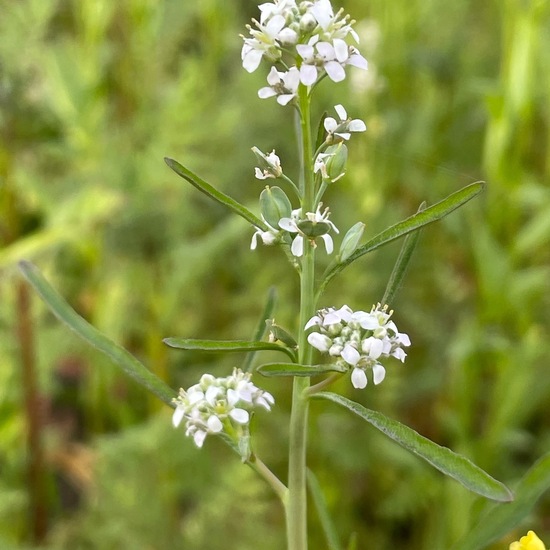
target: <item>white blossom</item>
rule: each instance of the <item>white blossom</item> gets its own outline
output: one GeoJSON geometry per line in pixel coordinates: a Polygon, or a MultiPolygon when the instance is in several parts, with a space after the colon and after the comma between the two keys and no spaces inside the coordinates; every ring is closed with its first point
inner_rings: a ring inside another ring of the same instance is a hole
{"type": "Polygon", "coordinates": [[[292,242],[291,251],[293,255],[299,257],[303,255],[305,239],[309,240],[315,247],[315,240],[318,236],[323,240],[327,254],[331,254],[334,248],[332,237],[327,233],[331,230],[338,234],[339,231],[333,222],[329,220],[330,213],[328,208],[321,212],[322,203],[320,203],[315,212],[307,212],[305,218],[302,218],[301,209],[293,210],[290,218],[286,217],[279,220],[279,227],[284,230],[292,234],[296,234],[292,242]],[[325,231],[322,235],[317,231],[315,235],[308,233],[308,227],[316,226],[325,225],[325,231]]]}
{"type": "Polygon", "coordinates": [[[340,103],[334,107],[339,118],[338,122],[334,117],[325,117],[324,124],[325,129],[329,135],[329,140],[332,140],[333,136],[335,136],[344,140],[349,140],[351,136],[351,133],[362,132],[366,130],[366,125],[362,120],[358,119],[350,120],[345,109],[340,103]]]}
{"type": "Polygon", "coordinates": [[[300,81],[300,75],[297,68],[293,67],[286,72],[277,71],[275,67],[272,67],[267,77],[267,81],[270,86],[261,88],[258,92],[258,96],[263,99],[271,97],[277,96],[277,102],[281,105],[286,105],[296,97],[298,88],[300,81]]]}
{"type": "Polygon", "coordinates": [[[407,356],[402,347],[408,347],[411,343],[408,335],[399,332],[396,325],[390,318],[393,312],[388,312],[387,307],[382,307],[378,304],[372,308],[370,312],[360,311],[355,312],[345,305],[338,309],[328,308],[320,310],[305,324],[304,331],[312,328],[316,330],[308,335],[308,343],[321,352],[337,358],[338,364],[352,371],[351,378],[352,383],[355,388],[364,388],[367,384],[366,371],[371,371],[374,384],[378,385],[385,379],[386,369],[379,361],[392,356],[403,362],[407,356]]]}
{"type": "Polygon", "coordinates": [[[173,426],[178,427],[182,420],[186,420],[186,435],[192,437],[197,447],[202,447],[207,434],[218,434],[224,431],[235,440],[248,435],[250,417],[255,407],[259,406],[269,411],[275,400],[271,394],[256,387],[251,381],[251,373],[245,373],[238,369],[234,369],[232,375],[224,378],[216,378],[208,374],[202,376],[200,382],[186,390],[180,389],[179,395],[174,401],[176,407],[172,417],[173,426]]]}

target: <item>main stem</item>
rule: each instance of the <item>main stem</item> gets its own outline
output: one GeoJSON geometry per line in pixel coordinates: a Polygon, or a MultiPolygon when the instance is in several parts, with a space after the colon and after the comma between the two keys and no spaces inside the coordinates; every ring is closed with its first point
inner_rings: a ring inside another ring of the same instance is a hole
{"type": "MultiPolygon", "coordinates": [[[[295,377],[293,384],[292,410],[290,422],[288,500],[286,505],[288,550],[307,550],[307,514],[306,469],[308,401],[306,391],[311,384],[308,377],[295,377]]],[[[302,329],[315,312],[314,283],[315,270],[314,257],[314,246],[306,239],[304,245],[304,253],[301,265],[299,347],[299,363],[304,364],[311,364],[311,348],[307,344],[306,332],[302,329]]],[[[303,198],[302,213],[314,211],[314,190],[309,98],[307,88],[300,84],[299,93],[300,125],[301,129],[302,170],[301,189],[303,198]]]]}

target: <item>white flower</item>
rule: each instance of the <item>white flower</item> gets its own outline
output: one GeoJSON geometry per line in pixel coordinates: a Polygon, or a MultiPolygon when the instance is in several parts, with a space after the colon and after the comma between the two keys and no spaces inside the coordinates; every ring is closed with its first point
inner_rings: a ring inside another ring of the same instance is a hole
{"type": "Polygon", "coordinates": [[[264,55],[269,55],[272,57],[277,58],[280,54],[279,44],[277,40],[279,34],[285,25],[285,18],[281,15],[274,15],[264,25],[254,21],[259,30],[253,29],[248,25],[248,28],[253,37],[244,39],[244,43],[241,52],[242,64],[246,71],[252,73],[258,68],[264,55]]]}
{"type": "Polygon", "coordinates": [[[303,255],[304,247],[304,239],[310,240],[315,247],[315,237],[319,237],[324,241],[327,254],[333,253],[333,242],[331,237],[327,232],[331,230],[337,233],[340,233],[333,222],[329,220],[330,213],[328,207],[322,214],[320,210],[322,206],[320,202],[315,213],[310,212],[306,213],[305,219],[301,219],[301,209],[293,210],[290,218],[282,218],[279,222],[279,227],[284,230],[290,233],[296,234],[291,245],[291,251],[293,255],[299,257],[303,255]],[[326,233],[322,234],[315,234],[315,236],[308,234],[307,226],[316,226],[320,224],[326,225],[326,233]]]}
{"type": "Polygon", "coordinates": [[[222,378],[216,378],[210,375],[203,375],[199,383],[186,390],[181,389],[178,397],[174,400],[176,407],[172,417],[173,426],[178,427],[183,419],[186,419],[186,435],[192,437],[197,447],[202,447],[207,434],[218,434],[229,429],[226,433],[237,442],[242,437],[248,436],[250,416],[256,406],[261,406],[269,411],[275,400],[272,395],[256,387],[251,381],[251,373],[244,373],[239,369],[235,369],[230,377],[222,378]]]}
{"type": "Polygon", "coordinates": [[[345,79],[346,74],[344,69],[346,65],[352,65],[366,70],[368,66],[366,59],[360,55],[357,49],[352,46],[348,46],[345,41],[339,38],[335,38],[332,42],[323,41],[319,42],[319,36],[315,35],[310,38],[307,44],[297,44],[296,51],[302,59],[302,63],[300,67],[300,79],[303,84],[309,86],[313,85],[321,75],[319,72],[324,70],[331,80],[335,82],[339,82],[345,79]]]}
{"type": "Polygon", "coordinates": [[[329,137],[336,136],[345,140],[349,140],[351,136],[351,133],[366,131],[366,125],[362,120],[358,119],[350,120],[345,109],[341,104],[335,106],[335,110],[339,117],[339,121],[338,121],[332,117],[325,117],[324,124],[325,129],[329,135],[329,137]]]}
{"type": "Polygon", "coordinates": [[[275,67],[272,67],[267,77],[267,81],[270,86],[261,88],[258,92],[258,96],[263,99],[271,97],[277,96],[277,102],[281,105],[286,105],[296,97],[297,92],[300,81],[300,75],[297,68],[293,67],[286,72],[280,72],[275,69],[275,67]]]}
{"type": "Polygon", "coordinates": [[[388,312],[387,307],[382,308],[379,304],[372,308],[370,312],[359,311],[355,312],[345,305],[338,309],[334,308],[328,308],[320,310],[306,323],[304,330],[315,328],[307,337],[309,344],[320,351],[333,357],[339,357],[336,363],[352,371],[351,378],[353,386],[357,388],[364,388],[367,383],[367,371],[371,370],[374,384],[378,385],[385,379],[386,370],[379,360],[390,357],[394,357],[403,362],[407,356],[402,346],[409,346],[411,342],[407,334],[399,333],[394,322],[390,319],[392,312],[388,312]]]}
{"type": "Polygon", "coordinates": [[[275,0],[275,3],[264,3],[258,6],[261,12],[260,22],[263,23],[270,18],[275,15],[282,15],[285,19],[295,10],[297,10],[297,6],[295,0],[275,0]]]}

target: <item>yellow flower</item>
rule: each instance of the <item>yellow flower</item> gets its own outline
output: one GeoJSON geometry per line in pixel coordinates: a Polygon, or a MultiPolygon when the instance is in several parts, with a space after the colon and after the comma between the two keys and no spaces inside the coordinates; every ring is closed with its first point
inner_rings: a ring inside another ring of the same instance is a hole
{"type": "Polygon", "coordinates": [[[533,531],[528,531],[528,534],[520,538],[519,542],[514,542],[510,544],[509,550],[546,550],[544,544],[533,531]]]}

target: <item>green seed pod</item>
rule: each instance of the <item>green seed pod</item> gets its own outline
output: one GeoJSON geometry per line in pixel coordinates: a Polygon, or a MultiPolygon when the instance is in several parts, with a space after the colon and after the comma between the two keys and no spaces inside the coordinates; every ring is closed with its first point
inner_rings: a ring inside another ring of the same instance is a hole
{"type": "Polygon", "coordinates": [[[334,182],[341,178],[345,174],[348,155],[348,150],[346,145],[342,142],[328,147],[327,148],[324,154],[331,155],[326,158],[325,166],[329,181],[334,182]]]}
{"type": "Polygon", "coordinates": [[[262,192],[260,196],[260,206],[261,212],[266,222],[274,228],[278,228],[279,219],[291,216],[292,208],[290,201],[282,189],[276,186],[274,187],[266,187],[262,192]]]}
{"type": "Polygon", "coordinates": [[[350,228],[344,237],[341,244],[339,253],[340,261],[346,261],[356,249],[363,234],[365,226],[365,224],[361,222],[358,222],[350,228]]]}
{"type": "Polygon", "coordinates": [[[308,220],[300,220],[297,224],[302,233],[311,238],[315,238],[328,233],[331,229],[331,224],[324,222],[316,222],[308,220]]]}

